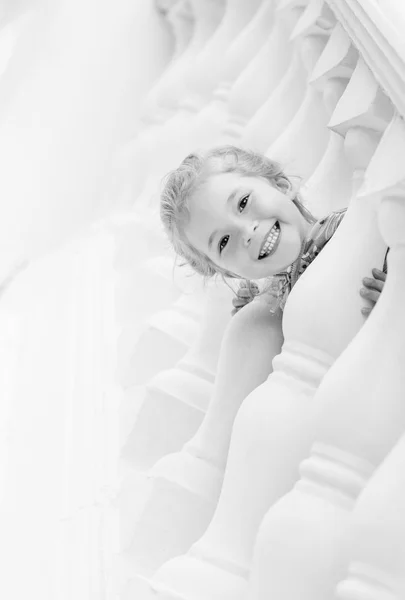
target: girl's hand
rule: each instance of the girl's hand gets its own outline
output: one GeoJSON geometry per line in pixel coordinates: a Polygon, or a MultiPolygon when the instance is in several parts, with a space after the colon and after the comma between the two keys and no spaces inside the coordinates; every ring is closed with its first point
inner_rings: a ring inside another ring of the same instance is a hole
{"type": "Polygon", "coordinates": [[[256,283],[252,282],[249,283],[245,281],[241,281],[240,285],[235,298],[233,298],[232,303],[234,307],[231,314],[233,316],[242,308],[253,300],[255,296],[259,294],[259,289],[256,283]]]}
{"type": "Polygon", "coordinates": [[[372,269],[373,278],[367,277],[363,279],[363,284],[365,287],[361,288],[360,293],[362,297],[368,300],[372,303],[372,307],[363,307],[361,311],[363,315],[368,316],[374,307],[379,298],[384,286],[386,279],[386,273],[378,269],[372,269]]]}

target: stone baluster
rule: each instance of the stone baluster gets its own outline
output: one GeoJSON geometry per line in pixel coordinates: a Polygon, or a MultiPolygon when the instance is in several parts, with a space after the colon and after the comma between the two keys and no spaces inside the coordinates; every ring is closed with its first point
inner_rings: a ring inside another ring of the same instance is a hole
{"type": "Polygon", "coordinates": [[[198,113],[192,124],[188,137],[179,151],[178,156],[190,152],[190,140],[200,149],[228,141],[227,129],[223,124],[230,118],[237,121],[240,131],[248,119],[266,99],[271,90],[277,85],[289,63],[290,55],[288,36],[298,17],[293,11],[289,11],[275,22],[275,10],[278,0],[265,0],[250,23],[244,28],[224,56],[224,65],[220,82],[213,95],[212,101],[198,113]]]}
{"type": "Polygon", "coordinates": [[[194,343],[173,369],[161,370],[146,384],[146,395],[133,430],[127,441],[126,453],[131,463],[139,468],[151,467],[161,456],[179,449],[194,433],[200,423],[207,408],[212,390],[223,332],[230,317],[231,302],[230,297],[231,292],[227,286],[213,283],[204,300],[204,309],[200,331],[194,343]]]}
{"type": "Polygon", "coordinates": [[[131,206],[141,191],[150,166],[154,164],[156,150],[162,126],[167,120],[175,114],[187,93],[187,74],[193,69],[196,58],[212,36],[221,21],[225,7],[225,0],[210,0],[206,2],[199,0],[189,0],[193,24],[193,36],[185,51],[175,60],[173,60],[148,94],[143,104],[140,122],[140,129],[133,138],[121,149],[118,159],[124,180],[120,185],[121,203],[131,206]]]}
{"type": "MultiPolygon", "coordinates": [[[[342,578],[347,560],[347,539],[349,514],[359,493],[375,467],[373,453],[382,451],[384,457],[384,438],[376,433],[381,425],[381,415],[371,403],[367,373],[371,365],[369,358],[375,349],[381,329],[371,328],[374,318],[370,321],[342,354],[323,380],[314,400],[314,423],[309,426],[314,443],[309,458],[300,464],[301,478],[292,491],[272,506],[262,523],[257,539],[251,581],[251,597],[256,600],[273,594],[280,598],[293,598],[299,592],[300,598],[316,600],[330,596],[337,582],[342,578]],[[370,431],[369,445],[365,444],[363,422],[370,431]],[[369,332],[374,332],[376,343],[372,342],[369,332]],[[287,572],[294,572],[294,577],[287,576],[287,572]],[[269,573],[268,564],[275,565],[269,573]],[[371,408],[373,416],[367,415],[371,408]]],[[[364,165],[364,159],[372,154],[375,144],[373,139],[384,126],[392,108],[385,97],[378,98],[378,87],[371,74],[360,59],[347,90],[337,108],[333,118],[334,122],[345,115],[345,122],[340,121],[338,128],[349,127],[345,143],[350,159],[355,162],[356,188],[360,179],[359,167],[364,165]],[[357,112],[361,105],[368,106],[368,111],[360,116],[357,112]]],[[[379,198],[355,193],[345,218],[333,241],[340,246],[340,260],[347,261],[346,250],[351,250],[351,259],[356,261],[356,267],[348,268],[339,283],[345,279],[345,290],[360,315],[361,298],[358,292],[362,277],[370,272],[373,266],[382,267],[386,248],[379,232],[377,216],[379,198]],[[375,264],[369,262],[365,252],[370,252],[372,244],[375,264]],[[357,271],[360,263],[363,273],[357,271]],[[351,279],[354,273],[358,281],[351,279]]],[[[347,327],[346,314],[335,305],[335,328],[347,327]]],[[[396,416],[396,425],[400,416],[394,400],[391,410],[396,416]]],[[[295,299],[293,294],[285,315],[288,324],[288,316],[295,299]]],[[[334,264],[335,277],[339,277],[339,266],[334,264]]],[[[368,169],[375,169],[375,155],[368,169]]],[[[385,396],[383,410],[390,410],[385,396]]],[[[315,261],[313,270],[322,265],[315,261]]],[[[385,134],[390,136],[391,126],[385,134]]],[[[402,426],[405,413],[403,406],[402,426]]],[[[383,137],[381,144],[387,145],[383,137]]],[[[339,336],[335,333],[335,344],[339,336]]]]}
{"type": "MultiPolygon", "coordinates": [[[[145,383],[162,370],[171,367],[179,361],[195,340],[200,330],[201,307],[205,301],[205,290],[200,288],[193,294],[183,294],[172,304],[149,317],[145,323],[139,323],[134,319],[128,331],[123,331],[124,344],[121,348],[120,358],[122,362],[119,371],[119,378],[124,388],[145,383]]],[[[151,293],[159,293],[156,289],[151,293]]]]}
{"type": "MultiPolygon", "coordinates": [[[[188,599],[205,597],[216,598],[242,598],[247,591],[247,583],[254,543],[259,525],[267,509],[293,486],[297,479],[299,462],[308,454],[314,434],[311,401],[324,375],[363,324],[364,319],[360,312],[361,302],[358,290],[362,278],[373,267],[382,263],[385,247],[377,228],[375,205],[355,200],[333,238],[295,286],[285,309],[283,320],[284,344],[281,354],[273,360],[273,371],[267,380],[246,398],[235,420],[222,492],[212,521],[206,532],[185,556],[170,561],[161,567],[154,577],[151,586],[161,597],[172,598],[178,595],[188,599]],[[336,320],[343,324],[338,329],[336,320]]],[[[356,172],[365,168],[374,149],[377,133],[369,135],[359,128],[373,126],[379,132],[392,115],[392,108],[382,94],[361,59],[334,113],[334,128],[350,130],[346,137],[346,149],[355,161],[356,172]]]]}
{"type": "Polygon", "coordinates": [[[195,15],[191,9],[190,0],[178,0],[170,7],[168,9],[165,15],[167,21],[170,25],[173,32],[175,43],[172,58],[173,62],[180,58],[180,57],[186,50],[193,37],[195,21],[195,15]]]}
{"type": "MultiPolygon", "coordinates": [[[[267,0],[256,16],[237,39],[224,59],[224,70],[222,82],[215,92],[212,102],[199,113],[193,124],[191,136],[198,147],[207,147],[217,144],[230,142],[234,143],[236,137],[242,133],[244,127],[250,118],[264,102],[283,76],[289,64],[291,56],[291,44],[288,38],[299,16],[300,11],[293,8],[281,13],[275,11],[275,0],[267,0]],[[248,64],[245,57],[250,55],[245,51],[248,36],[257,32],[256,39],[262,42],[256,51],[256,55],[248,64]],[[232,54],[234,47],[238,54],[244,58],[244,63],[235,60],[232,54]],[[266,9],[266,19],[260,14],[266,9]],[[266,32],[266,40],[262,39],[262,34],[266,32]],[[236,78],[236,64],[239,72],[236,78]]],[[[189,150],[189,141],[185,140],[184,154],[189,150]]]]}
{"type": "MultiPolygon", "coordinates": [[[[268,156],[284,165],[287,172],[299,177],[305,181],[312,174],[325,152],[329,136],[326,126],[330,116],[327,112],[321,91],[312,85],[308,84],[304,99],[298,111],[282,133],[270,146],[266,152],[268,156]]],[[[307,8],[297,24],[291,36],[292,38],[311,33],[311,38],[307,43],[307,51],[311,56],[321,53],[332,32],[335,22],[334,15],[324,0],[311,0],[307,8]]]]}
{"type": "MultiPolygon", "coordinates": [[[[323,215],[342,208],[347,205],[347,200],[350,195],[351,177],[351,169],[344,150],[344,137],[331,130],[327,149],[316,170],[310,178],[300,189],[300,193],[308,209],[316,215],[321,210],[323,215]]],[[[353,71],[358,57],[358,54],[339,22],[334,29],[324,51],[313,69],[309,82],[313,85],[323,87],[323,98],[328,114],[332,114],[338,99],[353,71]]]]}
{"type": "MultiPolygon", "coordinates": [[[[388,257],[388,275],[383,293],[364,328],[339,361],[339,373],[345,372],[343,381],[339,381],[339,404],[344,397],[344,404],[336,425],[343,428],[346,416],[345,439],[347,455],[351,461],[359,457],[378,469],[360,494],[349,523],[348,553],[350,564],[347,576],[337,587],[336,599],[343,600],[389,598],[401,600],[405,593],[405,520],[403,511],[405,488],[405,438],[403,434],[405,423],[405,383],[403,366],[405,346],[403,341],[404,321],[403,303],[405,290],[404,270],[405,194],[405,171],[403,161],[405,149],[405,128],[403,120],[397,116],[387,129],[366,173],[365,182],[358,195],[367,199],[376,195],[382,198],[379,213],[380,230],[390,250],[388,257]],[[400,441],[391,449],[401,435],[400,441]]],[[[339,374],[334,372],[335,383],[339,374]]]]}
{"type": "MultiPolygon", "coordinates": [[[[184,518],[184,508],[175,519],[166,518],[167,507],[172,507],[174,502],[167,503],[167,497],[174,485],[170,480],[174,471],[165,465],[165,461],[158,463],[161,477],[154,477],[154,469],[148,474],[149,482],[145,487],[145,477],[138,473],[153,465],[155,461],[169,453],[178,450],[196,431],[207,409],[212,394],[216,368],[223,331],[230,316],[230,289],[222,284],[213,283],[207,295],[204,322],[199,337],[184,358],[172,369],[160,372],[146,386],[143,399],[133,428],[126,440],[123,455],[133,471],[127,474],[125,487],[128,491],[120,500],[123,509],[122,518],[125,523],[125,532],[122,538],[122,546],[132,558],[140,572],[150,572],[171,556],[173,535],[177,530],[176,524],[184,518]],[[137,498],[131,506],[126,499],[127,494],[137,498]]],[[[174,543],[182,550],[188,549],[179,540],[174,543]]]]}
{"type": "MultiPolygon", "coordinates": [[[[164,30],[151,3],[129,4],[125,1],[118,4],[113,15],[108,2],[99,2],[95,12],[93,3],[83,1],[78,18],[75,6],[67,2],[59,2],[51,12],[33,9],[28,22],[18,20],[16,34],[22,33],[15,47],[17,51],[4,73],[8,83],[2,89],[1,104],[10,118],[3,119],[0,151],[5,168],[1,183],[3,196],[11,197],[1,214],[1,255],[0,280],[13,267],[17,259],[41,255],[65,241],[112,206],[114,196],[102,196],[110,184],[112,154],[124,131],[135,118],[136,108],[151,81],[166,63],[170,48],[164,30]],[[139,62],[135,74],[132,59],[142,51],[152,55],[149,64],[139,62]],[[129,81],[131,90],[131,107],[126,104],[129,81]],[[95,44],[88,42],[97,30],[100,34],[95,44]],[[72,31],[76,32],[74,50],[71,44],[72,31]],[[145,22],[153,34],[145,32],[145,22]],[[105,64],[104,70],[97,70],[100,64],[105,64]]],[[[17,13],[24,10],[23,3],[18,2],[17,13]]],[[[3,59],[4,68],[7,49],[5,44],[3,59]]],[[[6,10],[11,18],[15,9],[6,10]]]]}
{"type": "Polygon", "coordinates": [[[149,317],[156,312],[163,306],[167,306],[176,301],[181,292],[181,286],[182,278],[177,276],[178,275],[174,269],[173,257],[169,254],[154,257],[133,268],[132,272],[126,273],[117,287],[116,294],[116,301],[117,323],[127,327],[135,317],[138,323],[142,323],[145,318],[149,317]],[[159,278],[159,285],[154,281],[159,278]]]}
{"type": "MultiPolygon", "coordinates": [[[[404,475],[405,471],[405,439],[404,435],[373,476],[360,495],[350,521],[349,548],[350,564],[346,578],[338,584],[334,598],[338,600],[400,600],[405,597],[405,521],[403,512],[405,489],[404,475]]],[[[403,396],[403,381],[400,390],[403,396]]]]}
{"type": "Polygon", "coordinates": [[[247,3],[242,0],[227,0],[226,10],[220,25],[210,40],[196,58],[186,82],[188,93],[176,115],[167,121],[156,139],[152,136],[149,141],[153,152],[153,163],[148,171],[148,176],[138,202],[147,203],[156,186],[156,182],[169,170],[182,160],[187,152],[195,149],[195,144],[199,142],[190,138],[189,132],[199,111],[210,101],[213,92],[221,80],[223,69],[223,60],[219,60],[225,53],[239,33],[244,29],[258,9],[263,0],[257,0],[247,3]],[[188,144],[184,145],[184,140],[188,140],[188,144]]]}
{"type": "MultiPolygon", "coordinates": [[[[321,22],[324,29],[320,29],[316,24],[320,12],[312,10],[307,0],[291,0],[287,2],[281,1],[278,7],[277,14],[283,15],[289,10],[301,15],[297,24],[296,22],[292,39],[290,34],[290,43],[293,47],[292,57],[289,66],[280,82],[263,105],[249,121],[243,131],[241,139],[241,146],[252,147],[264,153],[268,148],[282,133],[295,116],[303,101],[305,95],[306,81],[320,55],[327,39],[325,26],[332,28],[333,20],[321,22]]],[[[238,138],[241,134],[239,126],[231,127],[228,133],[238,138]]]]}
{"type": "Polygon", "coordinates": [[[238,35],[246,26],[253,17],[263,0],[257,0],[247,3],[242,0],[227,0],[225,14],[223,19],[219,27],[203,51],[197,58],[194,71],[189,74],[188,81],[189,97],[184,106],[190,110],[201,107],[201,103],[209,101],[213,91],[218,84],[222,76],[223,67],[222,63],[219,59],[227,50],[238,35]]]}
{"type": "MultiPolygon", "coordinates": [[[[193,33],[189,44],[180,57],[171,64],[147,96],[143,108],[143,123],[148,126],[154,123],[159,124],[174,114],[187,93],[187,89],[185,80],[188,74],[192,70],[196,58],[210,39],[219,25],[225,9],[225,0],[210,0],[206,3],[199,0],[187,0],[188,10],[186,8],[186,16],[193,19],[193,33]]],[[[177,17],[178,10],[177,4],[169,14],[169,19],[173,11],[177,17]]],[[[180,14],[184,14],[184,9],[180,5],[180,14]]]]}
{"type": "Polygon", "coordinates": [[[226,122],[222,124],[220,140],[237,144],[249,122],[277,87],[289,69],[293,46],[289,39],[291,33],[308,0],[302,0],[289,6],[284,10],[277,10],[278,3],[275,8],[273,18],[274,24],[268,28],[266,42],[256,56],[240,74],[232,87],[225,81],[221,89],[217,91],[217,96],[228,102],[226,122]]]}
{"type": "MultiPolygon", "coordinates": [[[[234,415],[243,398],[267,377],[271,369],[271,360],[281,347],[281,331],[270,314],[266,303],[256,301],[243,310],[250,314],[250,318],[241,318],[242,312],[238,313],[232,321],[232,326],[227,328],[222,345],[234,350],[233,354],[221,352],[215,384],[207,415],[197,433],[184,447],[181,452],[170,454],[159,460],[149,472],[149,498],[138,515],[138,522],[134,523],[133,545],[138,546],[137,555],[143,547],[144,556],[148,557],[149,566],[156,570],[164,561],[188,550],[191,545],[205,530],[215,509],[222,483],[223,473],[234,415]],[[260,369],[257,369],[257,352],[261,354],[260,369]],[[250,351],[254,344],[255,352],[250,351]],[[231,379],[233,388],[229,389],[231,379]]],[[[143,577],[136,579],[138,588],[143,577]]],[[[132,585],[136,589],[135,580],[132,585]]]]}

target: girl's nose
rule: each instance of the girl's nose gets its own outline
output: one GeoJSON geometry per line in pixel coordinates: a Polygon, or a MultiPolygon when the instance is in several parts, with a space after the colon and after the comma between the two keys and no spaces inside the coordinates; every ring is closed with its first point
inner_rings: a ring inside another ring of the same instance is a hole
{"type": "Polygon", "coordinates": [[[250,223],[245,226],[245,231],[243,237],[244,246],[247,247],[249,246],[253,237],[254,233],[259,225],[258,221],[255,221],[250,223]]]}

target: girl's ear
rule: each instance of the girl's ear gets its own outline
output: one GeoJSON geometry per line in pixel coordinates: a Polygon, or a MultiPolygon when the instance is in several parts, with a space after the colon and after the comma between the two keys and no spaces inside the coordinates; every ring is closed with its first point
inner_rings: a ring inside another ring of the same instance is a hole
{"type": "Polygon", "coordinates": [[[285,194],[287,194],[292,191],[293,187],[291,182],[290,181],[286,176],[282,175],[278,175],[275,179],[275,183],[278,190],[285,194]]]}

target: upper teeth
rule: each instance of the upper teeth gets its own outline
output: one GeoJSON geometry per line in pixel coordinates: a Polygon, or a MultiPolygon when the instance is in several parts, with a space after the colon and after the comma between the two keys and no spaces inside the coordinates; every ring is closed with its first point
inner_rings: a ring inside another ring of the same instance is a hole
{"type": "Polygon", "coordinates": [[[259,259],[263,258],[269,254],[273,248],[278,238],[280,232],[280,228],[277,220],[271,229],[263,245],[259,255],[259,259]]]}

